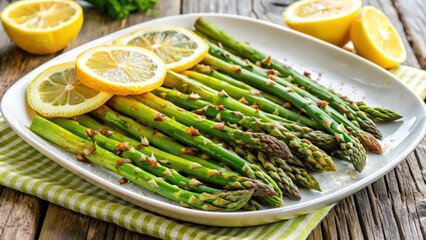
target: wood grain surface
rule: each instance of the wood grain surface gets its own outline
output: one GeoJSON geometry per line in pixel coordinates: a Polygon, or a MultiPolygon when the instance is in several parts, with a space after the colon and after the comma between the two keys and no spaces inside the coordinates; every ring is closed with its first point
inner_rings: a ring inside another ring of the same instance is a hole
{"type": "MultiPolygon", "coordinates": [[[[311,234],[308,239],[426,239],[426,138],[420,145],[399,165],[384,177],[364,189],[340,202],[311,234]]],[[[41,64],[66,51],[107,34],[138,23],[159,17],[189,13],[206,12],[237,14],[261,19],[282,25],[281,13],[290,0],[159,0],[154,10],[144,14],[136,13],[124,20],[114,21],[100,14],[88,5],[84,7],[85,22],[79,36],[62,51],[55,54],[40,56],[29,54],[16,47],[7,37],[2,27],[0,27],[0,98],[13,83],[41,64]]],[[[29,195],[0,186],[0,239],[153,239],[150,237],[135,233],[113,224],[79,214],[29,195]]],[[[405,65],[426,69],[426,8],[423,0],[364,0],[364,5],[372,5],[384,11],[401,35],[407,49],[408,57],[405,65]]],[[[7,5],[9,1],[0,1],[0,11],[7,5]]]]}

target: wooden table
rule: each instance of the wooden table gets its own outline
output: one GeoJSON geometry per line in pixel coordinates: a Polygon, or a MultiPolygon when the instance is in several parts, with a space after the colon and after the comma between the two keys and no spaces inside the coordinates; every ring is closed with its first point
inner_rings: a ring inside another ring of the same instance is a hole
{"type": "MultiPolygon", "coordinates": [[[[419,146],[399,165],[387,175],[361,191],[341,201],[311,234],[309,239],[406,239],[426,239],[426,137],[419,146]]],[[[125,20],[115,21],[99,14],[92,7],[84,6],[84,25],[78,37],[68,45],[65,50],[56,54],[37,56],[26,53],[15,46],[7,37],[4,31],[0,26],[0,98],[12,84],[33,69],[63,52],[117,30],[148,20],[165,16],[189,13],[205,12],[228,13],[248,16],[273,22],[282,25],[281,13],[288,0],[159,0],[155,10],[147,14],[133,14],[125,20]]],[[[135,233],[115,225],[76,213],[32,196],[0,186],[0,239],[30,239],[34,238],[47,239],[145,239],[151,238],[135,233]]],[[[372,5],[384,11],[394,24],[402,37],[408,52],[408,58],[405,65],[426,69],[426,8],[422,0],[364,0],[364,5],[372,5]]],[[[0,1],[0,11],[6,6],[9,1],[0,1]]]]}

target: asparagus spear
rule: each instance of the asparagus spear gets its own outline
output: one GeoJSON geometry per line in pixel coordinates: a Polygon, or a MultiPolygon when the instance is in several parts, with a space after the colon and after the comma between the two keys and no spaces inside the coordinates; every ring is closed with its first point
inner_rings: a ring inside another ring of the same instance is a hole
{"type": "Polygon", "coordinates": [[[289,67],[284,65],[278,61],[263,53],[251,47],[247,44],[233,38],[223,31],[206,22],[203,18],[198,18],[195,24],[196,29],[211,38],[221,42],[224,45],[240,56],[248,59],[253,62],[259,62],[268,68],[275,69],[284,77],[289,77],[298,84],[322,99],[328,101],[332,107],[352,120],[355,120],[365,131],[369,132],[378,138],[381,138],[381,134],[373,122],[361,111],[355,111],[346,104],[347,103],[332,93],[326,88],[318,84],[302,74],[289,67]]]}
{"type": "Polygon", "coordinates": [[[262,180],[273,187],[277,195],[281,197],[281,191],[272,179],[255,165],[249,163],[235,154],[222,148],[207,138],[201,135],[196,128],[186,126],[166,116],[162,116],[161,120],[157,119],[160,113],[152,109],[132,98],[120,96],[114,96],[106,103],[112,108],[134,118],[144,122],[169,135],[191,146],[199,149],[221,161],[225,162],[245,176],[255,179],[257,178],[262,180]]]}
{"type": "Polygon", "coordinates": [[[286,172],[288,176],[292,179],[295,184],[306,188],[321,191],[320,185],[319,184],[316,179],[312,176],[304,169],[300,167],[293,166],[287,163],[284,159],[278,158],[272,158],[268,161],[272,163],[278,168],[281,169],[286,172]]]}
{"type": "MultiPolygon", "coordinates": [[[[263,69],[257,66],[258,65],[249,64],[238,57],[218,47],[213,44],[209,44],[211,45],[210,51],[216,56],[232,63],[236,64],[241,67],[260,76],[267,78],[272,78],[276,82],[282,85],[282,86],[291,88],[300,95],[304,97],[308,98],[315,102],[320,103],[327,103],[322,101],[315,96],[306,91],[275,75],[271,75],[270,70],[263,69]]],[[[350,134],[358,138],[366,149],[370,151],[378,153],[382,153],[382,149],[380,145],[372,135],[362,130],[356,125],[343,116],[336,110],[326,104],[322,104],[321,108],[323,108],[325,112],[329,114],[333,119],[339,123],[343,123],[345,127],[346,127],[350,134]]],[[[250,77],[243,74],[239,77],[249,78],[250,77]]]]}
{"type": "MultiPolygon", "coordinates": [[[[220,186],[225,186],[226,189],[254,189],[253,196],[259,196],[273,194],[273,190],[267,185],[259,181],[244,177],[237,173],[211,163],[205,160],[186,154],[178,154],[183,157],[174,156],[172,150],[172,154],[162,151],[147,144],[141,144],[121,134],[114,132],[108,132],[109,137],[121,142],[129,142],[133,147],[137,147],[139,151],[158,160],[162,163],[180,171],[185,172],[202,180],[207,182],[211,182],[220,186]]],[[[152,129],[145,131],[140,130],[147,128],[142,125],[129,118],[120,115],[103,105],[102,107],[94,111],[98,117],[107,122],[112,123],[117,127],[130,133],[134,136],[141,139],[146,138],[150,141],[155,139],[157,144],[163,143],[168,149],[183,149],[183,146],[165,136],[162,136],[158,133],[152,135],[152,129]]],[[[88,116],[82,115],[75,118],[85,126],[95,129],[106,128],[88,116]]]]}
{"type": "MultiPolygon", "coordinates": [[[[229,109],[240,112],[248,116],[257,117],[268,122],[271,121],[263,112],[252,108],[243,104],[236,100],[229,97],[224,91],[218,92],[206,86],[196,82],[191,79],[179,74],[175,73],[169,71],[163,84],[163,86],[177,89],[184,92],[192,92],[197,94],[202,98],[214,104],[221,105],[229,109]]],[[[282,140],[291,142],[286,142],[290,149],[297,149],[293,153],[295,155],[306,163],[314,163],[318,166],[333,166],[330,170],[334,169],[334,164],[329,164],[332,163],[331,157],[309,142],[303,141],[287,130],[283,127],[282,131],[286,131],[284,136],[280,136],[281,131],[274,131],[274,136],[282,140]]],[[[321,171],[325,169],[317,169],[321,171]]]]}
{"type": "Polygon", "coordinates": [[[194,110],[198,114],[204,115],[211,119],[218,119],[242,126],[246,130],[251,129],[255,131],[263,131],[270,132],[275,131],[277,125],[280,125],[289,130],[298,137],[309,140],[311,142],[322,149],[331,150],[338,148],[337,143],[334,137],[321,131],[317,131],[294,123],[280,122],[272,122],[266,123],[258,118],[246,116],[240,112],[229,110],[222,106],[216,106],[208,102],[201,99],[195,99],[186,94],[179,92],[179,91],[161,87],[151,92],[158,96],[168,100],[179,106],[188,110],[194,110]]]}
{"type": "Polygon", "coordinates": [[[371,119],[376,122],[385,122],[394,121],[402,118],[402,116],[391,110],[383,108],[377,108],[379,107],[373,108],[368,106],[363,103],[356,103],[356,106],[362,111],[371,119]]]}
{"type": "Polygon", "coordinates": [[[292,199],[296,200],[300,200],[301,198],[299,190],[290,177],[285,174],[280,174],[278,169],[269,161],[268,157],[261,152],[257,152],[257,155],[250,152],[237,146],[238,147],[234,147],[233,151],[242,156],[248,161],[254,164],[259,164],[263,167],[264,171],[268,172],[271,177],[277,182],[282,190],[284,195],[292,199]]]}
{"type": "Polygon", "coordinates": [[[168,181],[170,183],[174,184],[183,189],[189,189],[196,192],[203,192],[212,193],[219,192],[220,190],[207,186],[195,178],[189,179],[181,175],[173,168],[168,168],[162,165],[156,160],[154,155],[148,156],[137,150],[133,146],[139,145],[138,143],[131,139],[131,141],[123,141],[119,142],[102,135],[101,131],[97,131],[93,129],[84,127],[77,122],[69,119],[61,118],[55,118],[50,120],[56,124],[84,139],[95,141],[97,145],[126,159],[130,159],[136,166],[156,176],[161,177],[168,181]]]}
{"type": "Polygon", "coordinates": [[[299,95],[292,87],[285,87],[272,80],[264,78],[258,75],[214,57],[209,54],[203,61],[218,68],[220,70],[233,77],[238,78],[243,81],[248,82],[252,85],[261,89],[262,90],[267,91],[288,101],[294,106],[309,116],[335,136],[337,140],[340,144],[341,150],[345,152],[351,159],[352,164],[357,171],[362,171],[366,163],[366,154],[365,150],[358,139],[351,137],[345,127],[337,122],[320,108],[317,104],[321,105],[323,103],[316,103],[299,95]]]}
{"type": "Polygon", "coordinates": [[[30,130],[53,143],[58,145],[67,151],[74,153],[80,160],[85,159],[121,176],[149,190],[179,203],[183,206],[196,208],[206,210],[215,210],[232,211],[237,210],[244,206],[251,197],[252,190],[242,190],[226,192],[208,193],[196,193],[185,190],[168,183],[161,178],[155,176],[145,171],[130,163],[125,159],[105,150],[98,146],[94,142],[83,139],[73,134],[53,123],[41,117],[36,116],[31,123],[30,130]]]}
{"type": "Polygon", "coordinates": [[[151,108],[165,114],[170,117],[172,117],[177,121],[185,125],[194,127],[204,133],[217,138],[231,143],[240,145],[246,148],[263,151],[269,155],[281,157],[290,157],[291,155],[290,151],[285,143],[269,135],[261,133],[244,132],[238,129],[229,128],[222,123],[217,123],[185,110],[174,105],[170,102],[158,97],[151,93],[146,93],[141,95],[133,96],[133,98],[141,102],[151,108]]]}
{"type": "Polygon", "coordinates": [[[183,74],[217,91],[221,91],[223,90],[233,98],[237,99],[241,102],[246,104],[250,104],[256,108],[260,109],[265,112],[272,113],[279,116],[295,121],[299,122],[307,126],[317,128],[321,128],[315,123],[310,119],[308,118],[272,102],[260,96],[255,92],[239,88],[233,85],[215,78],[202,74],[198,72],[190,71],[185,71],[180,74],[183,74]]]}
{"type": "MultiPolygon", "coordinates": [[[[284,106],[288,106],[288,103],[280,98],[270,94],[261,91],[245,83],[235,79],[227,75],[221,73],[217,71],[212,67],[208,65],[199,64],[191,69],[193,71],[184,72],[182,73],[196,80],[200,78],[200,82],[203,80],[210,79],[203,76],[207,75],[214,79],[221,80],[222,84],[225,82],[234,87],[230,90],[234,90],[238,95],[246,96],[245,99],[251,104],[256,104],[255,106],[262,109],[263,111],[272,113],[276,115],[279,115],[286,119],[298,122],[315,129],[323,129],[316,122],[305,116],[300,113],[296,112],[292,109],[289,109],[284,106]],[[190,75],[184,73],[192,73],[197,72],[204,75],[190,75]]],[[[208,84],[208,87],[215,88],[209,84],[208,84]]],[[[233,97],[239,99],[242,97],[233,97]]]]}

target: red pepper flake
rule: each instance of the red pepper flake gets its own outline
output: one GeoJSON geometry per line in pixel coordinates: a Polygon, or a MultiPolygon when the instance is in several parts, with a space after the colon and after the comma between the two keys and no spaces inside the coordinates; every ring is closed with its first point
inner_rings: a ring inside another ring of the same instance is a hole
{"type": "Polygon", "coordinates": [[[309,78],[311,77],[311,73],[310,73],[306,71],[304,71],[303,75],[309,78]]]}
{"type": "Polygon", "coordinates": [[[200,136],[200,135],[199,131],[191,126],[192,127],[188,127],[187,130],[187,131],[190,136],[200,136]]]}
{"type": "Polygon", "coordinates": [[[129,143],[127,142],[119,142],[116,147],[114,152],[117,153],[122,152],[120,151],[128,150],[129,148],[129,143]]]}
{"type": "Polygon", "coordinates": [[[135,146],[135,149],[139,150],[144,148],[145,146],[142,144],[137,144],[139,145],[135,146]]]}
{"type": "Polygon", "coordinates": [[[224,122],[218,122],[220,123],[216,123],[212,125],[212,128],[222,131],[225,131],[225,126],[224,122]]]}
{"type": "Polygon", "coordinates": [[[317,106],[320,107],[326,107],[329,103],[328,102],[324,100],[321,100],[317,102],[317,106]]]}
{"type": "Polygon", "coordinates": [[[243,70],[242,69],[240,66],[236,65],[233,65],[229,68],[231,68],[231,71],[238,73],[239,73],[243,70]]]}
{"type": "Polygon", "coordinates": [[[192,100],[196,100],[202,98],[196,93],[191,93],[188,98],[192,100]]]}
{"type": "Polygon", "coordinates": [[[182,154],[195,155],[198,153],[197,149],[189,147],[186,147],[182,149],[181,152],[182,154]]]}
{"type": "Polygon", "coordinates": [[[260,109],[260,105],[256,104],[258,103],[254,103],[250,106],[255,109],[260,109]]]}
{"type": "Polygon", "coordinates": [[[262,65],[260,61],[256,61],[255,65],[259,67],[262,67],[262,65]]]}
{"type": "Polygon", "coordinates": [[[152,154],[151,156],[146,157],[146,161],[151,165],[149,166],[156,167],[157,165],[157,161],[153,153],[152,154]]]}
{"type": "Polygon", "coordinates": [[[222,105],[218,105],[217,107],[216,105],[216,109],[219,111],[221,111],[225,109],[226,108],[222,105]]]}
{"type": "Polygon", "coordinates": [[[285,104],[284,102],[284,106],[283,104],[284,108],[291,109],[293,108],[291,104],[292,103],[287,102],[285,104]]]}
{"type": "Polygon", "coordinates": [[[248,101],[243,97],[238,100],[239,102],[244,104],[248,104],[248,101]]]}
{"type": "Polygon", "coordinates": [[[125,163],[131,163],[133,162],[129,159],[125,158],[119,158],[116,162],[115,166],[118,167],[125,163]]]}
{"type": "Polygon", "coordinates": [[[129,181],[125,178],[121,178],[119,181],[120,184],[122,185],[127,183],[129,181]]]}
{"type": "Polygon", "coordinates": [[[271,62],[272,64],[272,60],[271,56],[268,56],[268,57],[263,60],[262,59],[262,64],[267,65],[265,66],[270,66],[271,62]]]}
{"type": "Polygon", "coordinates": [[[198,109],[194,110],[195,113],[199,115],[204,115],[204,108],[200,108],[202,109],[198,109]]]}
{"type": "Polygon", "coordinates": [[[97,130],[99,131],[98,132],[104,136],[108,136],[107,137],[112,135],[114,132],[106,128],[101,128],[97,130]]]}
{"type": "Polygon", "coordinates": [[[164,121],[164,115],[160,113],[159,113],[155,115],[154,120],[155,121],[162,121],[160,122],[164,121]]]}
{"type": "Polygon", "coordinates": [[[278,71],[274,69],[269,69],[271,70],[266,70],[266,74],[268,75],[277,76],[281,76],[281,75],[278,71]]]}

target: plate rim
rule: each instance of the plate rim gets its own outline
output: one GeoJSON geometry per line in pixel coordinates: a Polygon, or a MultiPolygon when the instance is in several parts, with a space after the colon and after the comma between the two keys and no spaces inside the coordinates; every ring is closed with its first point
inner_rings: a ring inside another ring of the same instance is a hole
{"type": "MultiPolygon", "coordinates": [[[[200,16],[211,17],[235,19],[254,22],[276,28],[290,34],[294,34],[307,39],[323,46],[345,54],[349,57],[365,63],[386,75],[414,96],[425,116],[426,110],[422,100],[417,96],[406,86],[402,83],[391,73],[369,62],[369,61],[335,46],[312,37],[277,24],[249,17],[230,14],[204,13],[194,13],[190,14],[174,15],[155,19],[134,25],[111,33],[76,47],[55,57],[39,66],[28,73],[15,82],[5,93],[2,100],[10,98],[14,90],[29,82],[28,76],[38,69],[44,69],[53,62],[59,58],[64,58],[78,49],[83,49],[89,47],[110,37],[125,32],[130,32],[147,24],[155,24],[156,22],[169,21],[175,19],[195,18],[200,16]]],[[[260,210],[264,217],[273,219],[255,224],[248,224],[244,225],[238,224],[233,226],[249,226],[282,220],[275,217],[278,214],[298,215],[304,208],[317,209],[331,204],[353,194],[361,189],[374,182],[397,166],[409,153],[413,151],[423,138],[426,133],[426,123],[418,127],[421,127],[421,131],[411,143],[414,147],[405,149],[383,168],[376,171],[371,175],[351,184],[351,189],[348,190],[344,188],[319,197],[312,203],[305,202],[296,205],[260,210]]],[[[130,197],[142,197],[138,194],[123,188],[120,189],[105,179],[101,178],[95,174],[83,177],[80,173],[75,172],[79,170],[72,163],[58,158],[57,153],[49,151],[47,147],[36,144],[33,137],[29,136],[14,124],[15,119],[5,112],[7,108],[5,101],[1,101],[1,112],[11,128],[23,139],[29,144],[58,164],[80,177],[101,188],[114,192],[114,196],[118,191],[120,199],[122,194],[130,194],[130,197]],[[96,178],[88,180],[89,177],[96,178]]],[[[148,201],[154,201],[150,205],[161,204],[160,208],[167,211],[172,210],[177,214],[195,215],[201,214],[203,218],[213,219],[227,217],[230,221],[259,215],[259,211],[252,212],[248,211],[240,212],[213,212],[184,208],[145,196],[141,196],[148,201]]],[[[204,222],[204,224],[229,227],[231,225],[213,224],[204,222]]],[[[192,222],[197,221],[186,218],[181,220],[192,222]]],[[[134,204],[133,200],[124,199],[134,204]]]]}

